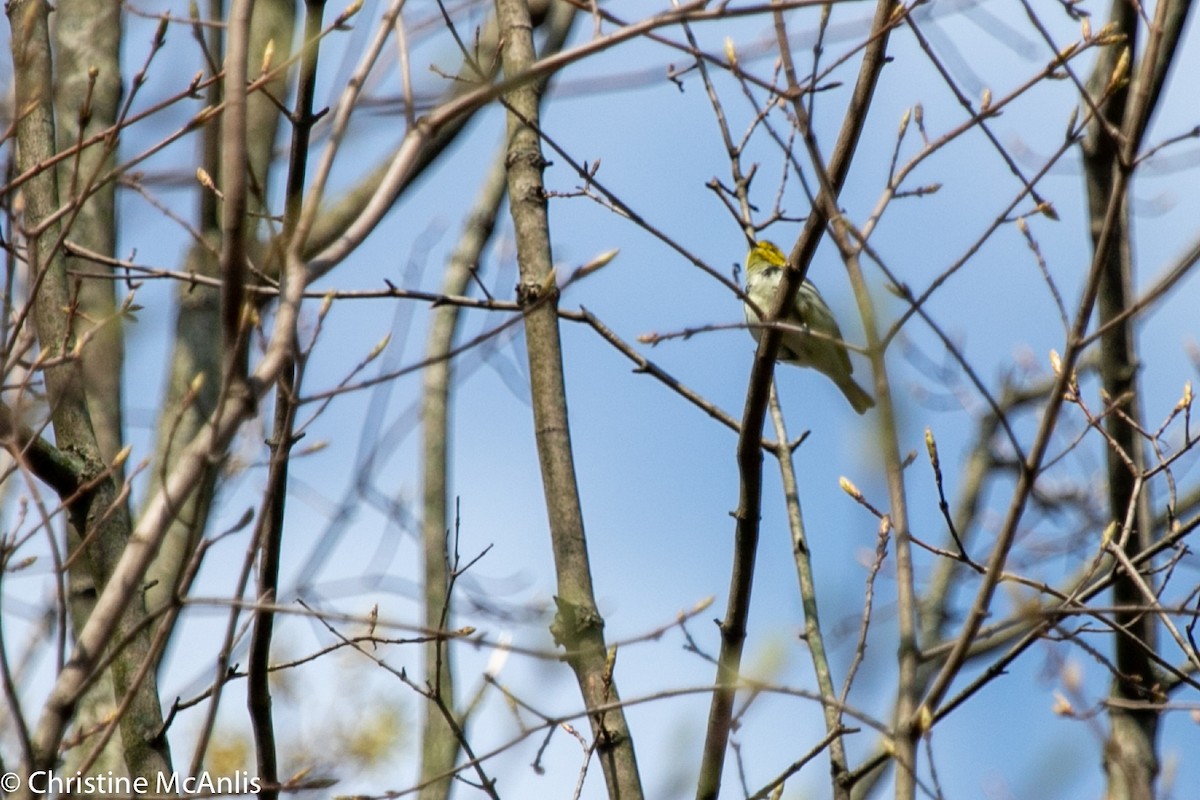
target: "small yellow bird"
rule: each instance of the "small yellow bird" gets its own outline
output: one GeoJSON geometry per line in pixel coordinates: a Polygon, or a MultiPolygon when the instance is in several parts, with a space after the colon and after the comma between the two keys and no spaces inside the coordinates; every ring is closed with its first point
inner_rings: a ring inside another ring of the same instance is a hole
{"type": "MultiPolygon", "coordinates": [[[[833,380],[857,413],[862,414],[875,405],[874,399],[851,378],[853,367],[836,320],[814,285],[805,279],[797,293],[792,309],[779,321],[806,331],[783,330],[778,361],[815,369],[833,380]],[[808,329],[819,335],[809,335],[808,329]]],[[[765,312],[770,309],[781,281],[787,258],[776,245],[768,241],[755,242],[746,259],[746,294],[765,312]]],[[[759,317],[750,304],[744,303],[745,318],[756,341],[760,338],[759,317]]]]}

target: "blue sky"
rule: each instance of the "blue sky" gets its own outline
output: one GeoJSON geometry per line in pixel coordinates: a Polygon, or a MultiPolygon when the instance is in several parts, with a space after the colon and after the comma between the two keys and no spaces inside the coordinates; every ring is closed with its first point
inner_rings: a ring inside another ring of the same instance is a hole
{"type": "MultiPolygon", "coordinates": [[[[610,641],[635,637],[662,626],[708,596],[717,602],[688,626],[702,648],[716,652],[714,618],[723,613],[737,487],[733,435],[658,385],[582,326],[563,324],[572,428],[597,593],[610,641]]],[[[565,72],[543,118],[544,129],[578,161],[602,160],[597,178],[648,220],[727,275],[745,254],[738,228],[704,183],[729,176],[711,107],[694,73],[684,79],[684,91],[663,79],[631,91],[572,95],[573,81],[621,75],[635,65],[685,65],[681,54],[644,41],[617,48],[565,72]]],[[[554,585],[527,397],[511,385],[524,373],[522,341],[517,337],[464,379],[455,399],[454,492],[461,499],[464,551],[493,548],[472,571],[481,591],[497,599],[549,608],[554,585]]],[[[1108,681],[1078,649],[1041,645],[936,730],[931,745],[947,796],[1025,796],[1061,781],[1053,797],[1091,797],[1100,787],[1099,744],[1087,725],[1050,712],[1064,660],[1084,670],[1088,700],[1099,701],[1108,681]]],[[[843,675],[852,651],[876,522],[836,487],[846,474],[879,506],[885,502],[883,474],[873,447],[874,417],[856,418],[827,380],[809,372],[781,368],[778,381],[791,432],[813,431],[797,454],[797,467],[835,673],[843,675]]],[[[563,307],[587,306],[628,341],[641,334],[740,321],[741,309],[729,292],[643,231],[588,199],[551,201],[552,244],[563,271],[613,247],[622,251],[612,264],[564,294],[563,307]]],[[[928,306],[992,388],[1011,370],[1048,373],[1048,350],[1063,347],[1057,313],[1024,240],[1010,224],[996,234],[928,306]]],[[[937,195],[895,202],[871,241],[892,269],[919,289],[956,259],[1013,197],[1019,187],[979,134],[972,132],[918,170],[912,183],[943,183],[937,195]]],[[[466,139],[403,200],[368,244],[322,286],[371,287],[405,275],[411,252],[429,251],[418,285],[434,290],[478,177],[497,147],[503,119],[494,109],[479,116],[466,139]]],[[[776,470],[767,462],[762,535],[746,669],[791,686],[812,688],[809,658],[797,637],[802,621],[776,470]]],[[[964,118],[907,33],[899,32],[842,204],[853,219],[862,220],[877,201],[901,115],[919,102],[932,137],[964,118]]],[[[897,350],[888,357],[903,422],[901,448],[920,453],[907,481],[915,531],[937,542],[943,535],[922,439],[926,425],[938,435],[951,492],[980,406],[964,383],[967,411],[897,350]]],[[[709,703],[695,694],[636,707],[629,712],[651,796],[688,796],[709,703]]],[[[315,354],[309,389],[327,387],[410,312],[409,334],[394,338],[388,356],[401,365],[419,358],[426,310],[359,301],[333,310],[327,342],[315,354]]],[[[640,348],[649,358],[738,418],[754,343],[736,329],[640,348]]],[[[1045,50],[1021,27],[1021,39],[1001,42],[983,30],[986,17],[949,12],[932,24],[973,73],[955,76],[1001,97],[1045,62],[1045,50]]],[[[758,699],[739,733],[751,786],[768,779],[820,737],[819,713],[809,700],[758,699]]],[[[1077,158],[1071,153],[1041,186],[1062,219],[1029,221],[1071,310],[1088,257],[1077,158]]],[[[1162,418],[1194,371],[1184,353],[1192,327],[1186,285],[1143,323],[1148,420],[1162,418]]],[[[412,539],[363,505],[320,574],[328,582],[378,572],[411,577],[416,555],[412,539]]],[[[1061,139],[1075,96],[1066,81],[1041,86],[993,122],[998,136],[1030,173],[1061,139]]],[[[657,642],[628,646],[619,655],[617,676],[625,698],[709,682],[713,671],[673,631],[657,642]]],[[[1139,279],[1150,280],[1181,247],[1180,220],[1195,219],[1195,203],[1177,174],[1138,182],[1136,197],[1167,210],[1138,215],[1139,279]]],[[[332,440],[329,449],[297,465],[296,479],[329,502],[340,496],[350,476],[367,395],[340,400],[313,431],[332,440]]],[[[894,688],[894,586],[887,565],[877,585],[877,620],[852,702],[886,721],[894,688]]],[[[540,739],[525,743],[526,755],[496,769],[512,796],[566,796],[581,759],[577,743],[560,734],[544,758],[550,772],[540,778],[526,766],[540,739]]],[[[513,657],[501,675],[508,687],[548,709],[576,709],[576,691],[565,667],[513,657]]],[[[374,486],[414,508],[419,474],[415,431],[379,463],[374,486]]],[[[844,271],[826,244],[810,272],[856,342],[862,338],[844,271]]],[[[719,53],[726,35],[742,50],[772,34],[763,20],[695,27],[702,46],[719,53]]],[[[746,158],[761,165],[754,201],[769,209],[781,169],[779,153],[760,134],[746,158]]],[[[510,626],[463,612],[458,621],[549,651],[546,620],[510,626]]],[[[385,617],[415,619],[411,599],[365,588],[335,603],[360,614],[376,601],[385,617]]],[[[504,232],[484,267],[484,280],[503,297],[515,282],[510,242],[504,232]]],[[[513,734],[502,703],[493,695],[473,729],[479,747],[513,734]]],[[[329,513],[298,502],[289,534],[298,550],[322,534],[329,513]]],[[[352,151],[384,153],[399,129],[363,118],[352,151]]],[[[845,86],[818,97],[818,132],[827,146],[840,121],[845,86]]],[[[716,82],[736,137],[748,125],[748,108],[733,82],[719,73],[716,82]]],[[[1197,743],[1194,725],[1177,713],[1164,722],[1164,757],[1197,743]]],[[[839,54],[863,29],[866,8],[852,5],[834,12],[842,34],[827,50],[839,54]]],[[[402,420],[420,384],[415,374],[396,382],[384,421],[402,420]]],[[[816,766],[792,781],[788,796],[823,795],[825,768],[816,766]]],[[[928,359],[947,362],[934,337],[913,322],[905,335],[928,359]]],[[[547,187],[569,193],[581,182],[565,163],[552,156],[547,187]]],[[[1154,130],[1175,133],[1191,125],[1187,109],[1169,105],[1154,130]]],[[[867,275],[884,315],[903,310],[874,270],[867,275]]],[[[784,194],[787,211],[803,216],[807,204],[793,179],[784,194]]],[[[376,675],[371,684],[415,710],[413,696],[376,675]]],[[[460,671],[470,686],[485,654],[463,653],[460,671]]],[[[765,234],[789,246],[799,226],[779,223],[765,234]]],[[[468,335],[492,323],[495,317],[471,311],[463,324],[468,335]]],[[[800,53],[811,17],[792,15],[800,53]]],[[[1073,558],[1051,555],[1048,574],[1071,570],[1073,558]]],[[[599,772],[592,768],[583,796],[602,796],[599,772]]],[[[343,180],[370,162],[343,155],[343,180]]],[[[445,70],[455,58],[444,46],[427,57],[445,70]]],[[[292,623],[296,640],[323,639],[306,624],[292,623]]],[[[865,731],[851,745],[851,753],[865,753],[875,740],[865,731]]],[[[1062,42],[1075,33],[1047,8],[1062,42]]],[[[392,659],[416,670],[416,653],[397,652],[392,659]]],[[[915,129],[900,152],[916,152],[915,129]]],[[[725,788],[737,791],[731,760],[725,788]]]]}
{"type": "MultiPolygon", "coordinates": [[[[610,642],[644,636],[710,596],[716,602],[687,625],[701,649],[714,654],[727,587],[737,489],[734,435],[645,375],[585,327],[564,322],[563,337],[573,439],[598,599],[610,642]]],[[[683,77],[683,91],[664,78],[664,65],[685,66],[683,54],[650,42],[630,42],[564,71],[542,119],[546,131],[577,160],[602,163],[596,177],[646,219],[728,276],[746,251],[739,228],[705,183],[730,176],[711,107],[695,72],[683,77]],[[637,89],[577,93],[581,85],[643,69],[653,77],[637,89]]],[[[453,414],[453,494],[460,498],[463,554],[492,549],[470,572],[472,590],[513,607],[551,609],[554,581],[527,395],[514,385],[525,375],[523,338],[507,336],[483,364],[465,360],[453,414]]],[[[1084,701],[1099,702],[1108,686],[1104,671],[1077,648],[1042,643],[935,730],[930,746],[946,797],[1093,797],[1101,790],[1100,742],[1091,726],[1051,712],[1065,663],[1084,672],[1084,701]]],[[[781,366],[777,378],[790,432],[812,431],[795,458],[836,681],[850,662],[877,522],[837,487],[846,475],[879,507],[887,501],[873,413],[857,418],[826,378],[781,366]]],[[[742,319],[740,304],[728,290],[631,222],[583,197],[551,201],[552,243],[561,274],[613,247],[621,254],[603,270],[565,291],[563,308],[588,307],[625,339],[742,319]]],[[[1023,237],[1006,224],[927,305],[993,390],[1005,374],[1049,374],[1049,350],[1064,348],[1056,308],[1023,237]]],[[[284,582],[329,532],[332,512],[350,491],[363,422],[375,402],[384,428],[400,426],[369,479],[377,492],[419,516],[418,432],[410,410],[421,384],[417,373],[397,380],[388,394],[355,393],[334,403],[308,434],[330,446],[295,463],[284,582]]],[[[965,136],[918,169],[912,184],[942,183],[939,193],[894,202],[871,240],[891,269],[918,292],[964,252],[1018,191],[1018,183],[976,131],[965,136]]],[[[404,197],[373,237],[320,287],[373,288],[401,280],[416,260],[415,286],[434,291],[480,175],[498,147],[504,118],[493,108],[481,114],[460,143],[404,197]]],[[[937,434],[949,490],[953,493],[982,405],[953,367],[960,394],[951,395],[898,346],[888,357],[901,423],[901,450],[919,453],[906,478],[915,534],[939,544],[944,535],[923,442],[926,426],[937,434]]],[[[407,587],[417,568],[414,530],[392,524],[376,506],[351,496],[352,521],[327,553],[318,578],[329,606],[361,615],[378,602],[381,618],[415,623],[419,612],[407,587]]],[[[745,665],[748,673],[801,689],[813,686],[777,471],[770,459],[764,465],[764,517],[745,665]]],[[[899,32],[841,205],[860,224],[878,201],[902,113],[920,102],[931,138],[965,118],[907,32],[899,32]]],[[[1022,17],[1000,25],[1001,3],[935,5],[934,46],[975,98],[985,86],[999,99],[1050,58],[1022,17]]],[[[396,334],[381,361],[404,365],[420,358],[428,312],[418,304],[349,300],[334,307],[307,377],[307,391],[327,390],[388,332],[396,334]]],[[[1135,184],[1137,278],[1145,287],[1192,241],[1200,200],[1188,188],[1196,174],[1195,145],[1183,144],[1161,174],[1147,174],[1135,184]]],[[[696,693],[633,707],[629,712],[650,797],[690,797],[708,709],[707,695],[696,693]]],[[[1186,349],[1196,341],[1194,276],[1140,321],[1147,424],[1156,428],[1197,370],[1186,349]]],[[[744,330],[723,330],[638,348],[676,377],[739,419],[754,345],[744,330]]],[[[303,669],[294,681],[330,697],[329,706],[280,710],[314,751],[329,719],[354,719],[351,698],[393,703],[414,722],[418,700],[379,669],[340,657],[303,669]]],[[[824,733],[816,704],[796,697],[757,698],[738,733],[752,790],[774,776],[824,733]]],[[[1073,152],[1039,186],[1062,218],[1028,221],[1072,312],[1089,257],[1078,158],[1073,152]]],[[[129,402],[134,461],[149,455],[148,443],[171,317],[160,305],[166,286],[143,288],[126,375],[141,390],[129,402]]],[[[998,137],[1030,175],[1060,141],[1076,98],[1070,83],[1044,83],[993,121],[998,137]]],[[[625,698],[711,683],[714,671],[674,631],[620,650],[616,676],[625,698]]],[[[494,767],[504,797],[569,797],[582,755],[578,743],[560,732],[544,756],[545,776],[528,768],[541,739],[535,736],[494,767]]],[[[894,692],[894,586],[890,560],[876,584],[876,620],[851,703],[886,721],[894,692]]],[[[549,713],[578,709],[578,696],[566,666],[512,655],[500,681],[549,713]]],[[[395,113],[360,117],[335,176],[343,186],[395,146],[403,118],[395,113]]],[[[210,641],[224,617],[192,613],[164,673],[164,694],[192,692],[205,674],[190,642],[210,641]]],[[[139,199],[126,197],[124,247],[149,264],[176,265],[187,246],[183,236],[146,236],[131,220],[159,220],[139,199]]],[[[823,244],[809,274],[837,313],[849,340],[862,342],[849,283],[832,247],[823,244]]],[[[1194,23],[1169,96],[1149,139],[1181,133],[1198,123],[1182,77],[1198,70],[1194,23]]],[[[1073,571],[1081,555],[1051,547],[1056,519],[1029,514],[1029,544],[1045,544],[1022,567],[1051,579],[1073,571]]],[[[1200,746],[1196,723],[1177,712],[1163,718],[1163,758],[1178,766],[1178,786],[1195,785],[1198,767],[1182,755],[1200,746]]],[[[462,610],[455,622],[549,652],[548,615],[510,623],[462,610]]],[[[773,34],[765,18],[695,26],[702,48],[720,53],[727,35],[742,53],[773,34]]],[[[345,782],[338,792],[402,788],[412,778],[415,731],[408,730],[392,770],[345,782]]],[[[753,200],[769,210],[782,167],[778,150],[760,132],[745,158],[760,165],[753,200]]],[[[507,214],[481,275],[497,296],[509,297],[515,282],[507,214]]],[[[492,691],[471,730],[477,750],[502,742],[516,730],[503,701],[492,691]]],[[[215,548],[198,591],[228,595],[245,543],[238,538],[215,548]]],[[[238,518],[263,484],[262,470],[250,470],[224,491],[214,531],[238,518]]],[[[176,26],[166,70],[145,91],[166,91],[197,68],[183,28],[176,26]]],[[[837,6],[828,58],[848,50],[865,29],[866,4],[837,6]]],[[[853,71],[817,99],[817,133],[828,153],[853,71]]],[[[456,51],[440,39],[414,51],[415,80],[435,92],[445,85],[425,67],[454,65],[456,51]]],[[[305,621],[282,624],[279,645],[293,655],[314,650],[330,637],[305,621]]],[[[1054,477],[1097,487],[1102,466],[1096,443],[1054,477]]],[[[751,118],[736,83],[719,72],[715,82],[737,137],[751,118]]],[[[827,792],[824,761],[789,781],[786,797],[821,797],[827,792]]],[[[936,338],[912,321],[904,340],[936,365],[949,363],[936,338]]],[[[970,548],[984,554],[1008,485],[1001,480],[986,497],[984,533],[970,548]]],[[[904,309],[871,266],[865,271],[879,310],[889,321],[904,309]]],[[[162,153],[147,168],[190,173],[191,142],[162,153]]],[[[794,12],[788,20],[803,65],[816,12],[794,12]]],[[[581,181],[553,155],[547,187],[570,193],[581,181]]],[[[1078,35],[1053,4],[1036,4],[1061,43],[1078,35]]],[[[490,653],[461,649],[463,685],[473,686],[490,653]]],[[[475,310],[464,315],[463,335],[472,335],[501,318],[475,310]]],[[[236,687],[221,720],[233,730],[245,725],[236,687]]],[[[781,222],[765,234],[788,249],[800,226],[781,222]]],[[[148,23],[131,19],[127,59],[141,63],[139,31],[148,23]]],[[[417,648],[397,648],[387,658],[417,674],[417,648]]],[[[808,212],[794,178],[783,203],[794,217],[808,212]]],[[[248,458],[261,458],[261,432],[249,431],[239,445],[248,458]]],[[[394,63],[373,88],[384,95],[399,92],[394,63]]],[[[599,770],[593,763],[582,796],[604,796],[599,770]]],[[[876,740],[867,728],[850,742],[851,755],[866,753],[876,740]]],[[[1175,475],[1181,487],[1194,485],[1194,459],[1183,459],[1175,475]]],[[[613,3],[610,10],[627,17],[648,13],[641,3],[613,3]]],[[[725,797],[740,796],[733,760],[726,767],[725,797]]],[[[325,65],[332,71],[347,35],[333,37],[325,65]]],[[[1003,589],[997,607],[1010,610],[1022,596],[1003,589]]],[[[358,23],[361,32],[381,9],[369,1],[358,23]]],[[[1195,562],[1183,562],[1181,583],[1195,584],[1195,562]]],[[[190,199],[179,191],[166,194],[187,215],[190,199]]],[[[901,157],[913,155],[920,139],[911,129],[901,157]]],[[[859,357],[856,374],[865,383],[869,365],[859,357]]],[[[917,555],[922,577],[932,560],[917,555]]],[[[582,19],[576,42],[590,34],[582,19]]]]}

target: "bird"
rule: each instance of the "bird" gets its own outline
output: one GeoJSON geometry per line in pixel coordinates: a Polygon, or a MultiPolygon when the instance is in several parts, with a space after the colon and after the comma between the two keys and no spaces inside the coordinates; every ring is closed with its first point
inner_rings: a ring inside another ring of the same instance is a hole
{"type": "MultiPolygon", "coordinates": [[[[834,382],[858,414],[863,414],[875,405],[873,397],[852,379],[853,366],[836,319],[814,285],[806,278],[797,292],[793,305],[778,321],[803,330],[783,329],[777,361],[816,369],[834,382]]],[[[785,254],[772,242],[763,240],[754,243],[746,257],[746,294],[764,313],[771,307],[787,264],[785,254]]],[[[762,333],[760,316],[747,301],[744,305],[745,319],[756,342],[762,333]]]]}

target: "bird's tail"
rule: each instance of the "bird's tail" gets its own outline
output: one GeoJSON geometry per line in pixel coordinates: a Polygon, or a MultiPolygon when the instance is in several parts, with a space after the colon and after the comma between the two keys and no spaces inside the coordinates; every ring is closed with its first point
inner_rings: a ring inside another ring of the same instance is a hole
{"type": "Polygon", "coordinates": [[[869,409],[875,406],[873,398],[848,375],[834,381],[858,414],[863,414],[869,409]]]}

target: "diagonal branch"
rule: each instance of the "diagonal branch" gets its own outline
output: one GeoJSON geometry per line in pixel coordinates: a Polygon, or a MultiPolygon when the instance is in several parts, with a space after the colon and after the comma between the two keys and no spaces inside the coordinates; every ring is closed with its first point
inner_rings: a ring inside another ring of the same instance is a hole
{"type": "MultiPolygon", "coordinates": [[[[759,444],[781,335],[777,329],[767,326],[762,333],[750,375],[737,451],[739,474],[739,502],[735,515],[735,543],[728,607],[720,627],[721,641],[716,686],[711,704],[697,790],[697,800],[717,798],[731,726],[733,706],[745,637],[761,516],[762,456],[759,444]]],[[[779,320],[793,301],[830,218],[828,209],[836,206],[836,197],[847,176],[885,60],[888,35],[894,24],[891,1],[882,0],[877,5],[858,78],[828,167],[829,183],[822,191],[789,257],[774,306],[769,310],[768,323],[779,320]]]]}
{"type": "MultiPolygon", "coordinates": [[[[542,174],[546,164],[538,134],[542,81],[533,78],[534,54],[528,4],[522,0],[497,0],[496,5],[503,40],[502,61],[507,83],[527,78],[507,87],[503,99],[507,113],[507,170],[509,203],[515,229],[520,276],[518,299],[527,310],[524,317],[536,439],[557,578],[557,612],[551,631],[557,643],[564,646],[585,703],[590,710],[620,701],[612,670],[616,652],[609,653],[603,633],[603,620],[596,606],[570,433],[557,306],[557,290],[552,264],[546,194],[542,174]]],[[[633,742],[623,709],[619,706],[589,714],[593,738],[610,797],[633,800],[644,797],[633,742]]]]}

